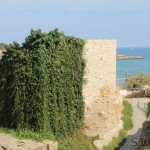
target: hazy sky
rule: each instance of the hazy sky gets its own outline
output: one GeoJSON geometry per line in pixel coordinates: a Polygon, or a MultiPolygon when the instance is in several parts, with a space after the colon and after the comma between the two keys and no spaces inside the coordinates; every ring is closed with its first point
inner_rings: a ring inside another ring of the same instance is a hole
{"type": "Polygon", "coordinates": [[[150,0],[0,0],[0,42],[9,43],[16,41],[20,43],[24,42],[25,37],[30,34],[30,29],[41,29],[45,32],[58,28],[68,35],[79,37],[85,39],[116,39],[118,42],[118,46],[124,47],[125,46],[131,47],[146,46],[150,46],[150,0]]]}

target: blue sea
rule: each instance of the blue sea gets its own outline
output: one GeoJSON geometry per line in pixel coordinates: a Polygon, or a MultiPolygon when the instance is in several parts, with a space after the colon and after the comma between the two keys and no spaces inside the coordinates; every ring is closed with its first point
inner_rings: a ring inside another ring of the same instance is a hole
{"type": "Polygon", "coordinates": [[[127,77],[125,76],[128,75],[129,77],[137,75],[142,72],[144,72],[146,74],[150,74],[150,47],[136,47],[138,48],[132,47],[128,47],[130,48],[118,48],[117,50],[117,54],[121,54],[131,56],[144,56],[144,59],[140,59],[124,60],[117,60],[117,79],[123,82],[123,79],[127,77]]]}

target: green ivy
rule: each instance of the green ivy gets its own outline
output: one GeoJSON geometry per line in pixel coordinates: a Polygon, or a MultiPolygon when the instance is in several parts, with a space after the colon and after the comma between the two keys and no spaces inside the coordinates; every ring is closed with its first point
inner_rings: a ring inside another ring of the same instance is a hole
{"type": "Polygon", "coordinates": [[[83,78],[84,74],[85,62],[83,58],[83,49],[85,42],[78,38],[67,36],[56,29],[48,33],[44,33],[40,30],[31,30],[30,34],[25,41],[21,46],[15,42],[5,47],[7,50],[2,58],[0,62],[0,125],[4,127],[14,128],[19,129],[29,129],[33,130],[37,132],[46,132],[51,131],[57,136],[64,136],[70,133],[72,133],[77,129],[81,127],[83,122],[84,116],[84,104],[82,92],[83,84],[83,78]]]}

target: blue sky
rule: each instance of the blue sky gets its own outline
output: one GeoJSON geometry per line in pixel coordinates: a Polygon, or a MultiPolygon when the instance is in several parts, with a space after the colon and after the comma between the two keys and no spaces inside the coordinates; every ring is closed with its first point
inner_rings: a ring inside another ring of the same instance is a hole
{"type": "Polygon", "coordinates": [[[118,47],[137,47],[141,46],[150,47],[150,0],[71,0],[41,0],[0,0],[0,42],[9,43],[16,41],[20,43],[24,42],[26,36],[30,34],[30,29],[41,29],[45,32],[58,28],[64,32],[65,34],[74,36],[85,39],[116,39],[118,42],[118,47]]]}

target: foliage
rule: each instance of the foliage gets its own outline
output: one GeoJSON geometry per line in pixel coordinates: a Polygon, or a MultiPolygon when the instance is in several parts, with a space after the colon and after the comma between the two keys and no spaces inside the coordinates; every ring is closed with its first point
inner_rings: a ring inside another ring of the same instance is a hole
{"type": "Polygon", "coordinates": [[[80,132],[79,131],[74,134],[64,139],[62,139],[58,141],[59,143],[59,150],[96,150],[96,148],[93,143],[94,140],[98,139],[98,137],[88,137],[84,135],[80,132]]]}
{"type": "Polygon", "coordinates": [[[129,79],[125,85],[124,83],[124,87],[128,89],[136,88],[140,88],[141,87],[144,85],[150,85],[150,76],[143,73],[141,73],[137,76],[134,76],[129,79]]]}
{"type": "Polygon", "coordinates": [[[149,117],[150,115],[150,102],[147,103],[147,104],[146,117],[149,117]]]}
{"type": "Polygon", "coordinates": [[[122,121],[123,119],[123,126],[125,130],[130,130],[133,126],[132,118],[133,112],[132,105],[127,101],[123,101],[123,104],[124,108],[122,112],[123,114],[122,121]]]}
{"type": "Polygon", "coordinates": [[[70,133],[73,133],[74,131],[82,126],[84,113],[84,105],[82,91],[84,70],[85,64],[84,59],[82,58],[84,43],[84,41],[80,39],[64,35],[56,29],[48,33],[42,33],[41,30],[33,31],[32,29],[30,34],[25,41],[21,46],[16,42],[7,46],[7,50],[2,58],[0,62],[0,73],[1,71],[0,80],[0,124],[4,127],[20,129],[27,129],[36,132],[41,132],[46,133],[50,131],[57,136],[65,136],[70,133]]]}
{"type": "Polygon", "coordinates": [[[50,132],[44,133],[42,132],[38,133],[40,132],[36,132],[26,129],[18,130],[17,128],[17,130],[5,128],[1,127],[0,129],[0,133],[10,134],[19,139],[29,139],[39,142],[41,142],[48,139],[49,140],[54,140],[52,141],[56,140],[54,135],[50,132]]]}

